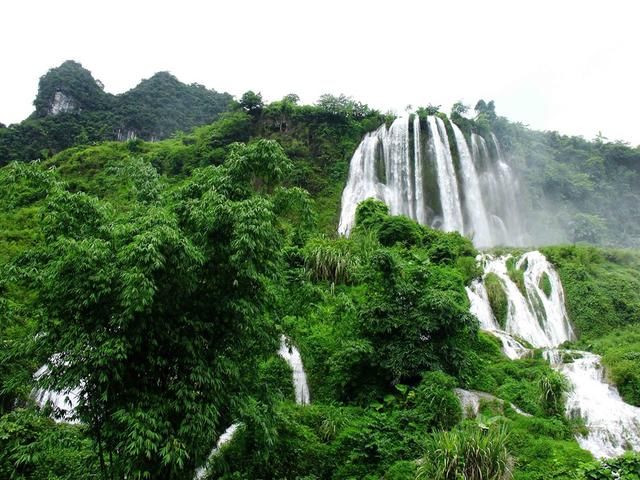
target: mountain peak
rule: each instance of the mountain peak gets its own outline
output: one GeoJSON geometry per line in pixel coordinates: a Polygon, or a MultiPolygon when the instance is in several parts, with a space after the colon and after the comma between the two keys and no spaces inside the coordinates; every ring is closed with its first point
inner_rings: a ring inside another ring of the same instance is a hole
{"type": "Polygon", "coordinates": [[[34,101],[36,118],[68,112],[78,112],[84,110],[94,110],[104,108],[108,104],[110,96],[104,92],[102,83],[94,78],[89,70],[85,69],[80,63],[72,60],[67,60],[58,67],[50,69],[47,73],[40,78],[38,93],[34,101]]]}

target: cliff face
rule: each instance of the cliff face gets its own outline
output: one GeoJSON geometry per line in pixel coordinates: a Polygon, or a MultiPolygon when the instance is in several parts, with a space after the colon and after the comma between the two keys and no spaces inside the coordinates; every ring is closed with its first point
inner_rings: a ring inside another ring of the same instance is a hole
{"type": "Polygon", "coordinates": [[[56,91],[52,100],[49,108],[48,113],[52,115],[56,115],[60,113],[70,113],[79,110],[77,103],[73,98],[67,95],[60,91],[56,91]]]}
{"type": "Polygon", "coordinates": [[[35,111],[32,116],[38,118],[65,113],[75,113],[86,110],[101,110],[113,107],[115,97],[104,92],[102,83],[95,79],[89,70],[85,69],[81,64],[74,61],[66,61],[58,67],[51,69],[40,78],[38,92],[34,101],[35,111]]]}

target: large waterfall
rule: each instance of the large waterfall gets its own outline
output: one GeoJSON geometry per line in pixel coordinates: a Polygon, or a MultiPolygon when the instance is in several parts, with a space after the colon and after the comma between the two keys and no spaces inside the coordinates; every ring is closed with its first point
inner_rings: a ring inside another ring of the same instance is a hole
{"type": "Polygon", "coordinates": [[[522,210],[517,177],[503,155],[497,138],[492,134],[486,139],[474,133],[467,139],[458,126],[437,116],[429,116],[425,119],[414,116],[397,118],[388,129],[385,124],[364,137],[351,160],[348,182],[343,192],[339,230],[340,234],[347,235],[353,227],[358,203],[368,198],[375,198],[387,203],[392,215],[405,215],[423,224],[449,231],[457,231],[473,238],[475,246],[486,247],[503,244],[524,245],[529,241],[522,223],[522,210]]]}
{"type": "Polygon", "coordinates": [[[503,330],[493,312],[484,281],[475,281],[467,290],[472,312],[478,317],[481,328],[494,334],[501,340],[505,354],[513,359],[522,357],[530,352],[525,343],[535,348],[545,349],[545,357],[549,359],[553,367],[564,374],[573,385],[567,401],[567,415],[582,417],[589,432],[587,436],[576,436],[578,443],[597,457],[607,457],[619,455],[629,449],[640,450],[640,409],[625,403],[615,388],[607,384],[599,356],[589,352],[565,351],[557,349],[562,343],[575,337],[565,310],[563,289],[559,276],[553,267],[539,251],[531,251],[515,259],[510,255],[495,257],[485,254],[480,257],[486,276],[490,274],[496,275],[507,297],[508,308],[503,330]],[[517,282],[512,278],[520,276],[521,280],[517,282]]]}

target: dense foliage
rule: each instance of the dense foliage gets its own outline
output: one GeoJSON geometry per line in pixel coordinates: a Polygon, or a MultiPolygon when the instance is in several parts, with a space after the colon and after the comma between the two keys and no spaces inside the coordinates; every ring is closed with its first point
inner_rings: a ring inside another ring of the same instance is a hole
{"type": "MultiPolygon", "coordinates": [[[[79,65],[67,62],[42,78],[34,116],[20,125],[0,129],[0,160],[43,158],[43,162],[8,164],[0,172],[0,476],[15,479],[140,478],[190,479],[201,465],[206,478],[394,479],[439,478],[540,480],[630,478],[637,474],[637,455],[599,463],[574,440],[585,427],[564,417],[568,384],[538,353],[513,362],[503,355],[498,338],[479,330],[464,289],[482,274],[470,239],[419,225],[406,217],[390,215],[386,205],[370,199],[359,205],[351,237],[335,238],[338,209],[349,160],[363,134],[390,119],[349,97],[325,95],[314,105],[300,105],[295,94],[265,105],[259,92],[247,92],[236,102],[196,85],[185,86],[166,73],[158,74],[124,95],[111,97],[79,65]],[[276,354],[282,333],[301,350],[313,404],[295,405],[290,367],[276,354]],[[76,424],[52,421],[61,413],[33,402],[33,387],[81,391],[76,424]],[[461,407],[459,388],[485,392],[478,415],[461,407]],[[99,141],[132,129],[141,138],[162,137],[216,120],[162,141],[99,141]],[[51,115],[51,100],[58,91],[72,98],[73,111],[51,115]],[[230,441],[211,453],[220,436],[232,423],[238,427],[230,441]],[[49,373],[34,380],[33,373],[44,364],[49,373]]],[[[575,226],[576,240],[612,242],[612,224],[601,221],[610,199],[598,195],[596,184],[618,189],[632,205],[637,171],[636,150],[618,144],[596,143],[531,131],[497,116],[493,102],[478,102],[475,120],[466,119],[464,105],[457,105],[452,118],[468,131],[494,129],[527,175],[534,205],[545,195],[558,200],[559,218],[575,226]],[[527,164],[517,155],[538,141],[541,151],[527,164]],[[584,163],[578,157],[594,154],[602,160],[584,163]],[[583,173],[591,164],[603,166],[599,173],[583,173]]],[[[579,346],[602,354],[610,376],[628,401],[640,405],[639,258],[634,252],[565,245],[543,250],[562,275],[570,318],[580,335],[579,346]]],[[[499,321],[506,319],[508,304],[502,288],[493,288],[491,275],[485,283],[499,321]]],[[[620,243],[633,243],[638,220],[624,219],[620,243]]],[[[511,263],[507,271],[516,283],[523,284],[523,271],[511,263]]],[[[420,114],[439,112],[431,105],[420,114]]]]}

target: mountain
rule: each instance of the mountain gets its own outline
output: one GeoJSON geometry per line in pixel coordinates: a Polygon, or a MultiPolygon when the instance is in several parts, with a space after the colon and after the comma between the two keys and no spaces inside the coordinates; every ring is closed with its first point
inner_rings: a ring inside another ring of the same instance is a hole
{"type": "Polygon", "coordinates": [[[135,138],[154,140],[166,138],[178,131],[187,131],[196,126],[212,122],[229,107],[232,98],[230,94],[217,92],[198,84],[186,85],[168,72],[160,72],[142,81],[134,88],[122,94],[114,95],[105,92],[102,83],[94,78],[91,73],[80,64],[70,60],[51,70],[41,77],[38,92],[34,101],[35,110],[31,116],[23,122],[4,128],[0,127],[0,165],[16,160],[25,161],[46,158],[64,149],[77,144],[88,144],[108,140],[123,140],[135,138]]]}

